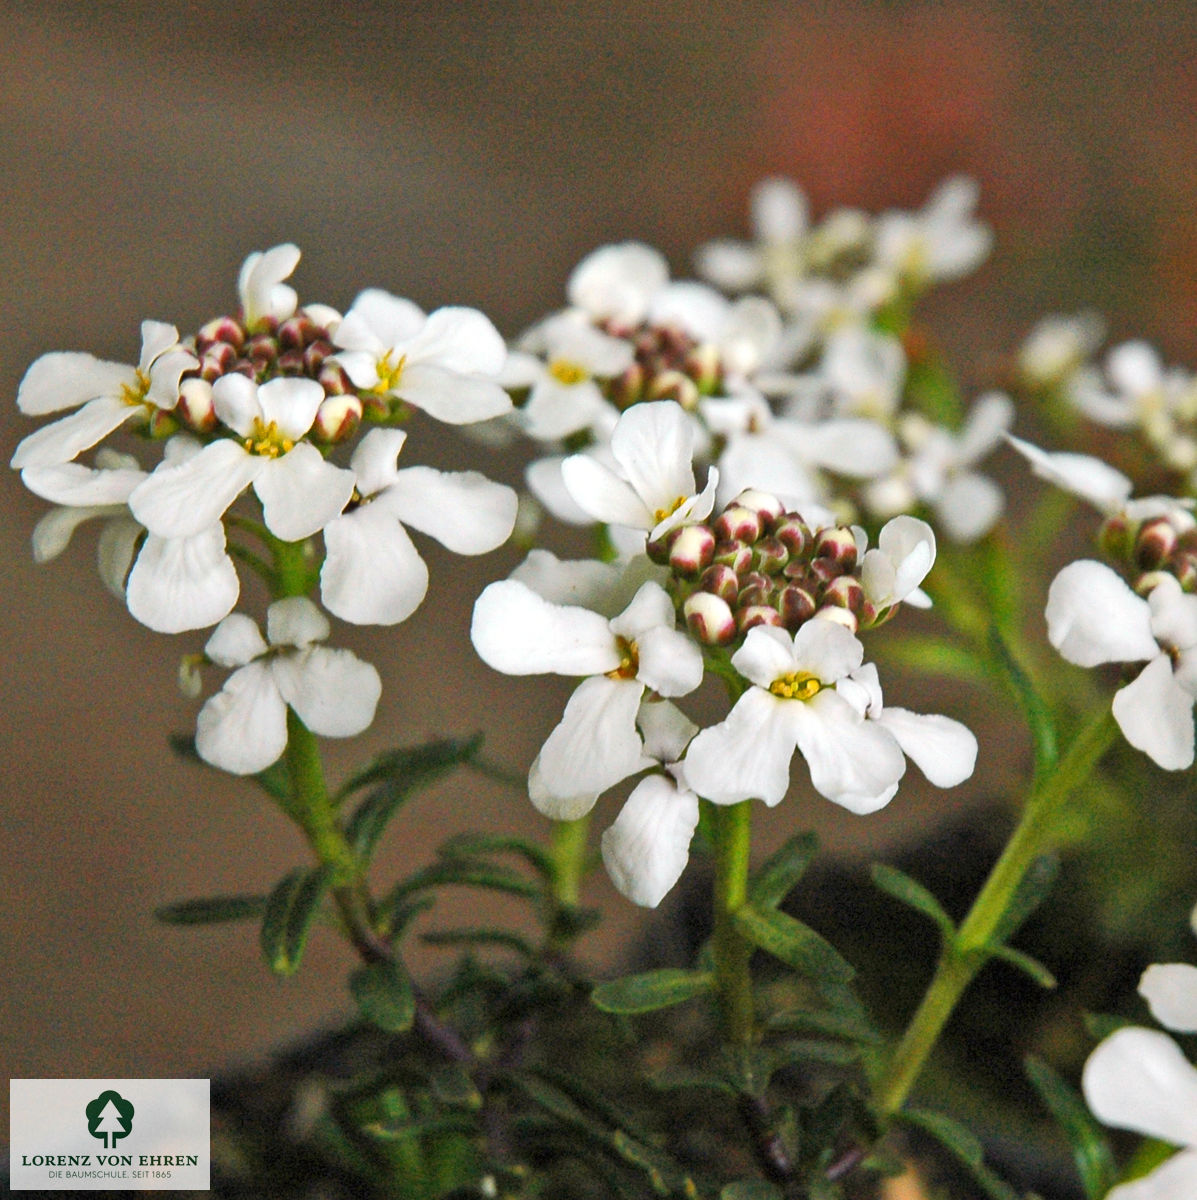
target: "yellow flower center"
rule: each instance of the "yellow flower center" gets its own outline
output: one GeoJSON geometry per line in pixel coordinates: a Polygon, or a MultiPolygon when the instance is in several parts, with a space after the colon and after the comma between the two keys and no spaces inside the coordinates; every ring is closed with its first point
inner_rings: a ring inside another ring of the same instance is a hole
{"type": "Polygon", "coordinates": [[[127,384],[122,385],[120,398],[123,403],[130,406],[144,405],[151,385],[150,377],[138,367],[135,372],[135,387],[127,384]]]}
{"type": "Polygon", "coordinates": [[[590,377],[585,368],[574,362],[564,359],[555,359],[548,364],[548,373],[559,382],[566,385],[574,385],[585,381],[590,377]]]}
{"type": "Polygon", "coordinates": [[[807,701],[813,698],[824,686],[816,676],[806,672],[798,672],[780,677],[771,683],[769,691],[780,698],[807,701]]]}
{"type": "Polygon", "coordinates": [[[635,642],[619,637],[616,644],[620,654],[620,662],[617,667],[606,673],[606,677],[617,680],[635,679],[639,669],[638,648],[635,642]]]}
{"type": "Polygon", "coordinates": [[[387,351],[376,363],[376,368],[378,380],[371,390],[378,395],[385,395],[395,390],[399,384],[402,373],[406,363],[406,355],[400,356],[397,361],[393,360],[391,351],[387,351]]]}
{"type": "Polygon", "coordinates": [[[294,446],[294,441],[281,433],[276,422],[272,421],[265,426],[260,418],[255,418],[253,433],[242,441],[246,451],[257,456],[276,458],[289,452],[294,446]]]}
{"type": "Polygon", "coordinates": [[[687,497],[680,496],[673,501],[671,506],[655,510],[653,515],[654,523],[658,524],[677,511],[686,501],[687,497]]]}

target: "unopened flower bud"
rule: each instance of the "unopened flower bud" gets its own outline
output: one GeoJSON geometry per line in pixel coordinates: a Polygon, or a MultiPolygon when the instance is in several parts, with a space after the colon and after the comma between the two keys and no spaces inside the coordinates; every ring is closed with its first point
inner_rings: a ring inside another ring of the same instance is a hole
{"type": "Polygon", "coordinates": [[[687,525],[678,530],[669,547],[668,560],[670,567],[675,571],[684,575],[694,575],[712,563],[716,542],[715,534],[704,525],[687,525]]]}
{"type": "Polygon", "coordinates": [[[190,699],[197,699],[202,693],[202,681],[199,667],[206,661],[203,653],[183,655],[180,661],[178,675],[178,684],[183,695],[190,699]]]}
{"type": "Polygon", "coordinates": [[[288,349],[281,352],[276,361],[276,368],[280,374],[292,376],[304,374],[304,356],[302,351],[298,349],[288,349]]]}
{"type": "Polygon", "coordinates": [[[626,409],[643,399],[646,375],[642,365],[634,363],[619,375],[610,380],[607,389],[609,399],[620,410],[626,409]]]}
{"type": "Polygon", "coordinates": [[[1176,553],[1170,566],[1170,570],[1176,577],[1183,591],[1192,593],[1197,590],[1197,554],[1187,550],[1176,553]]]}
{"type": "Polygon", "coordinates": [[[721,564],[713,564],[705,569],[699,581],[699,589],[717,596],[729,603],[733,603],[738,597],[740,584],[738,575],[731,567],[721,564]]]}
{"type": "Polygon", "coordinates": [[[857,548],[855,538],[851,530],[842,526],[821,529],[816,536],[813,555],[816,558],[833,560],[839,567],[837,574],[853,570],[857,562],[857,548]]]}
{"type": "Polygon", "coordinates": [[[148,421],[146,428],[148,435],[155,440],[161,440],[171,437],[179,430],[180,424],[174,413],[159,409],[155,409],[148,421]]]}
{"type": "Polygon", "coordinates": [[[1140,527],[1134,543],[1134,561],[1140,567],[1147,570],[1154,570],[1163,566],[1175,551],[1178,539],[1175,529],[1166,516],[1160,516],[1145,521],[1140,527]]]}
{"type": "Polygon", "coordinates": [[[691,378],[677,369],[667,369],[655,373],[650,380],[645,391],[645,398],[649,400],[673,400],[687,411],[692,412],[696,410],[700,396],[697,386],[691,378]]]}
{"type": "Polygon", "coordinates": [[[305,316],[297,313],[281,324],[278,331],[278,340],[283,349],[294,349],[302,351],[308,344],[318,336],[319,330],[315,323],[305,316]]]}
{"type": "Polygon", "coordinates": [[[278,342],[271,334],[259,333],[250,338],[246,348],[247,355],[256,362],[273,362],[277,357],[279,350],[278,342]]]}
{"type": "Polygon", "coordinates": [[[734,639],[736,635],[736,621],[728,604],[719,597],[708,592],[698,591],[689,596],[683,606],[683,613],[689,630],[700,642],[710,645],[723,645],[734,639]]]}
{"type": "Polygon", "coordinates": [[[763,522],[761,514],[733,502],[715,520],[714,529],[718,537],[723,540],[754,543],[763,533],[763,522]]]}
{"type": "Polygon", "coordinates": [[[334,351],[333,346],[325,339],[319,338],[305,347],[303,351],[303,363],[304,373],[313,376],[317,375],[334,351]]]}
{"type": "Polygon", "coordinates": [[[201,359],[200,374],[206,381],[213,382],[222,375],[231,371],[236,363],[238,352],[229,342],[216,342],[204,351],[201,359]]]}
{"type": "Polygon", "coordinates": [[[855,635],[858,629],[858,621],[856,615],[849,609],[831,605],[819,609],[817,615],[819,619],[826,619],[834,621],[842,625],[855,635]]]}
{"type": "Polygon", "coordinates": [[[724,540],[716,543],[713,556],[714,562],[729,566],[738,574],[748,571],[752,566],[752,549],[743,542],[724,540]]]}
{"type": "Polygon", "coordinates": [[[217,419],[212,398],[212,385],[206,379],[192,376],[181,380],[179,398],[175,411],[183,423],[189,428],[198,432],[209,432],[217,426],[217,419]]]}
{"type": "Polygon", "coordinates": [[[741,492],[735,499],[734,503],[738,505],[752,510],[758,513],[767,527],[782,517],[785,511],[784,506],[775,495],[753,488],[749,488],[741,492]]]}
{"type": "Polygon", "coordinates": [[[789,554],[785,546],[778,538],[769,536],[758,539],[753,548],[756,569],[767,574],[779,573],[789,563],[789,554]]]}
{"type": "Polygon", "coordinates": [[[809,528],[802,519],[792,514],[787,514],[775,521],[772,533],[787,549],[792,558],[803,556],[807,551],[812,534],[809,528]]]}
{"type": "Polygon", "coordinates": [[[755,604],[742,607],[736,611],[736,625],[739,633],[745,633],[752,628],[764,625],[781,627],[783,623],[781,616],[772,606],[755,604]]]}
{"type": "Polygon", "coordinates": [[[319,405],[312,430],[315,437],[327,443],[334,443],[342,441],[353,433],[361,421],[363,409],[360,399],[353,393],[330,395],[319,405]]]}
{"type": "Polygon", "coordinates": [[[1145,598],[1157,586],[1167,573],[1159,570],[1143,573],[1134,583],[1134,591],[1145,598]]]}
{"type": "Polygon", "coordinates": [[[833,605],[849,609],[854,613],[859,613],[865,601],[864,589],[859,580],[850,575],[841,575],[831,581],[823,591],[821,596],[822,606],[833,605]]]}
{"type": "Polygon", "coordinates": [[[1130,522],[1124,513],[1118,513],[1107,518],[1103,523],[1097,536],[1097,543],[1102,552],[1112,559],[1119,560],[1129,558],[1131,554],[1131,533],[1130,522]]]}
{"type": "Polygon", "coordinates": [[[352,382],[340,364],[335,362],[325,362],[318,372],[317,379],[327,395],[341,395],[349,393],[354,390],[352,382]]]}
{"type": "Polygon", "coordinates": [[[716,392],[721,380],[721,369],[719,351],[715,345],[708,343],[702,343],[687,352],[682,361],[682,369],[693,381],[701,393],[710,395],[716,392]]]}
{"type": "Polygon", "coordinates": [[[778,599],[778,606],[782,621],[786,628],[794,632],[815,614],[817,606],[812,594],[804,588],[791,584],[781,589],[778,599]]]}
{"type": "Polygon", "coordinates": [[[224,344],[230,345],[236,352],[240,352],[245,343],[246,333],[242,325],[232,318],[227,316],[213,319],[204,325],[199,331],[196,338],[196,349],[202,356],[215,345],[224,344]]]}

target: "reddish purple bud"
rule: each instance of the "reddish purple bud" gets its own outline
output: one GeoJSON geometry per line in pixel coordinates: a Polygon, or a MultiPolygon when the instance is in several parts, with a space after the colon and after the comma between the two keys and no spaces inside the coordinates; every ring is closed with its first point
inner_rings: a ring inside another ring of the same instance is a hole
{"type": "Polygon", "coordinates": [[[688,412],[696,411],[700,395],[694,381],[680,371],[673,369],[666,369],[653,374],[649,380],[645,392],[645,398],[649,400],[673,400],[688,412]]]}
{"type": "Polygon", "coordinates": [[[687,625],[691,632],[700,642],[710,645],[724,645],[736,637],[736,621],[728,604],[716,595],[700,591],[692,594],[684,603],[683,612],[687,625]]]}
{"type": "Polygon", "coordinates": [[[303,353],[304,372],[313,377],[317,376],[327,360],[334,351],[330,342],[320,337],[305,347],[303,353]]]}
{"type": "Polygon", "coordinates": [[[238,353],[244,345],[246,337],[246,331],[238,321],[226,316],[213,319],[204,325],[199,331],[196,338],[197,351],[202,355],[214,345],[225,344],[232,346],[238,353]]]}
{"type": "Polygon", "coordinates": [[[734,502],[721,512],[714,522],[714,530],[721,540],[737,541],[749,543],[755,542],[763,533],[764,522],[760,514],[734,502]]]}
{"type": "Polygon", "coordinates": [[[709,395],[715,393],[721,381],[722,373],[718,349],[710,343],[702,343],[689,350],[682,359],[682,369],[693,381],[701,393],[709,395]]]}
{"type": "Polygon", "coordinates": [[[785,514],[775,521],[772,532],[775,537],[785,546],[792,558],[799,558],[807,553],[812,535],[810,529],[802,519],[793,514],[785,514]]]}
{"type": "Polygon", "coordinates": [[[822,593],[821,600],[823,606],[832,605],[849,609],[854,613],[859,613],[865,601],[865,596],[862,584],[852,575],[842,575],[831,580],[822,593]]]}
{"type": "Polygon", "coordinates": [[[846,527],[840,526],[820,530],[816,536],[813,554],[815,558],[831,559],[839,565],[840,569],[837,574],[853,570],[857,562],[857,550],[855,538],[851,530],[846,527]]]}
{"type": "Polygon", "coordinates": [[[181,381],[179,398],[175,411],[185,426],[199,432],[209,432],[217,426],[217,419],[212,399],[212,385],[205,378],[189,377],[181,381]]]}
{"type": "Polygon", "coordinates": [[[259,333],[250,338],[247,348],[248,354],[251,359],[258,363],[275,361],[279,350],[278,342],[271,334],[259,333]]]}
{"type": "Polygon", "coordinates": [[[768,574],[775,574],[781,572],[789,562],[789,553],[781,540],[775,537],[770,536],[759,539],[754,546],[754,559],[757,569],[768,574]]]}
{"type": "Polygon", "coordinates": [[[736,611],[736,625],[739,633],[745,633],[753,627],[765,625],[779,627],[783,625],[782,617],[774,607],[763,605],[749,605],[736,611]]]}
{"type": "Polygon", "coordinates": [[[363,408],[361,401],[356,395],[350,393],[330,396],[323,401],[318,409],[312,429],[314,436],[327,443],[336,443],[350,436],[357,428],[362,418],[363,408]]]}
{"type": "Polygon", "coordinates": [[[1183,591],[1190,592],[1197,590],[1197,554],[1191,551],[1185,550],[1176,554],[1170,566],[1171,571],[1176,577],[1183,591]]]}
{"type": "Polygon", "coordinates": [[[320,369],[316,379],[323,387],[326,395],[341,395],[355,391],[352,382],[341,366],[334,362],[326,362],[320,369]]]}
{"type": "Polygon", "coordinates": [[[746,572],[752,568],[752,548],[740,542],[727,540],[717,542],[713,556],[714,562],[729,566],[738,574],[746,572]]]}
{"type": "Polygon", "coordinates": [[[712,563],[717,539],[711,530],[704,525],[689,525],[678,530],[668,549],[668,562],[673,570],[684,575],[694,575],[712,563]]]}
{"type": "Polygon", "coordinates": [[[294,376],[304,374],[304,353],[297,349],[288,349],[280,353],[276,362],[277,369],[281,374],[294,376]]]}
{"type": "Polygon", "coordinates": [[[699,581],[699,588],[703,591],[716,595],[730,604],[736,600],[740,589],[739,577],[731,567],[721,564],[713,564],[704,570],[699,581]]]}
{"type": "Polygon", "coordinates": [[[607,393],[610,400],[620,410],[627,409],[644,398],[645,372],[640,364],[634,363],[623,372],[611,380],[607,386],[607,393]]]}
{"type": "Polygon", "coordinates": [[[856,615],[849,609],[831,605],[819,609],[817,615],[819,619],[827,619],[835,621],[842,625],[854,634],[858,631],[859,624],[856,615]]]}
{"type": "Polygon", "coordinates": [[[1104,554],[1113,559],[1120,560],[1130,558],[1132,553],[1132,544],[1130,524],[1125,514],[1119,513],[1107,518],[1103,523],[1097,535],[1097,544],[1104,554]]]}
{"type": "Polygon", "coordinates": [[[1164,565],[1176,549],[1178,540],[1177,533],[1167,517],[1161,516],[1147,520],[1140,527],[1134,544],[1134,561],[1141,569],[1154,570],[1164,565]]]}
{"type": "Polygon", "coordinates": [[[779,499],[770,493],[750,488],[743,491],[735,499],[734,503],[741,506],[752,510],[760,514],[766,527],[779,520],[784,514],[784,507],[779,499]]]}
{"type": "Polygon", "coordinates": [[[180,423],[173,412],[155,408],[147,423],[147,431],[149,436],[155,440],[168,438],[179,431],[180,423]]]}
{"type": "Polygon", "coordinates": [[[815,614],[817,606],[813,597],[809,591],[796,585],[791,584],[781,589],[778,600],[778,606],[784,626],[793,633],[815,614]]]}
{"type": "Polygon", "coordinates": [[[318,336],[320,331],[316,324],[305,316],[297,314],[280,324],[278,331],[278,340],[283,349],[294,349],[302,351],[306,346],[318,336]]]}

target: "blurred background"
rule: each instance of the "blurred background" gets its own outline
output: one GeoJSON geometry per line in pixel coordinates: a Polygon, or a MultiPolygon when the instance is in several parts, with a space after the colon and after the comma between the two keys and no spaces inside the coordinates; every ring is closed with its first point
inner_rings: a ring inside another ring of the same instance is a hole
{"type": "MultiPolygon", "coordinates": [[[[997,248],[978,275],[934,294],[927,317],[973,390],[1000,379],[1011,350],[1041,314],[1096,307],[1116,337],[1148,336],[1171,360],[1197,364],[1197,19],[1189,3],[793,3],[440,3],[38,4],[0,3],[0,184],[2,429],[5,456],[34,425],[12,403],[21,374],[39,353],[68,348],[135,362],[142,318],[169,320],[185,331],[234,306],[236,271],[247,252],[294,240],[305,254],[294,279],[302,299],[346,308],[360,288],[379,285],[430,308],[447,303],[479,306],[509,335],[560,304],[571,265],[602,242],[636,237],[661,247],[681,275],[695,246],[712,236],[745,234],[748,189],[762,174],[786,173],[807,188],[817,215],[836,205],[915,208],[947,173],[975,175],[997,248]]],[[[0,1057],[10,1076],[207,1076],[345,1014],[346,950],[319,933],[297,978],[278,981],[265,970],[251,925],[196,932],[156,926],[155,906],[194,895],[264,890],[305,857],[299,841],[253,789],[175,760],[165,734],[192,730],[196,708],[176,690],[177,656],[201,648],[203,634],[167,639],[139,627],[97,581],[90,529],[55,563],[34,567],[28,538],[45,505],[4,476],[3,759],[0,1057]]],[[[516,563],[514,551],[456,564],[425,545],[434,577],[428,601],[408,624],[343,638],[381,669],[384,700],[369,734],[329,750],[332,775],[387,745],[484,729],[492,760],[523,771],[568,694],[566,684],[506,680],[498,707],[495,676],[473,658],[466,635],[473,595],[516,563]]],[[[1022,768],[1023,748],[987,754],[984,714],[979,774],[947,799],[906,784],[893,806],[867,821],[805,800],[762,815],[763,844],[810,824],[843,853],[871,853],[984,796],[1022,768]]],[[[410,869],[447,833],[463,828],[544,831],[523,798],[463,776],[420,799],[393,828],[379,871],[410,869]]],[[[608,905],[612,919],[590,953],[612,962],[643,918],[597,878],[587,899],[608,905]]],[[[476,449],[423,439],[420,453],[441,465],[474,465],[476,449]]],[[[491,474],[514,481],[515,461],[500,460],[491,474]]],[[[947,697],[943,709],[964,716],[963,699],[947,697]]]]}

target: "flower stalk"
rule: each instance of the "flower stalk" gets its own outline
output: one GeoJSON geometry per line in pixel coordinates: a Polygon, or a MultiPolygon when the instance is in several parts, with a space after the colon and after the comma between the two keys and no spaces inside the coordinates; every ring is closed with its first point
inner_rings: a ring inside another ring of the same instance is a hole
{"type": "Polygon", "coordinates": [[[1036,781],[1020,822],[953,940],[945,944],[935,975],[900,1044],[874,1087],[879,1109],[886,1117],[901,1109],[960,997],[988,958],[988,951],[1028,871],[1037,858],[1058,844],[1058,819],[1069,798],[1088,777],[1115,738],[1116,726],[1109,710],[1105,709],[1083,727],[1051,774],[1036,781]]]}
{"type": "Polygon", "coordinates": [[[750,800],[722,807],[704,801],[714,833],[716,866],[714,889],[714,931],[713,942],[716,983],[725,1039],[730,1045],[747,1046],[753,1041],[755,1030],[755,1014],[750,969],[751,945],[735,926],[735,915],[747,901],[751,822],[750,800]]]}

